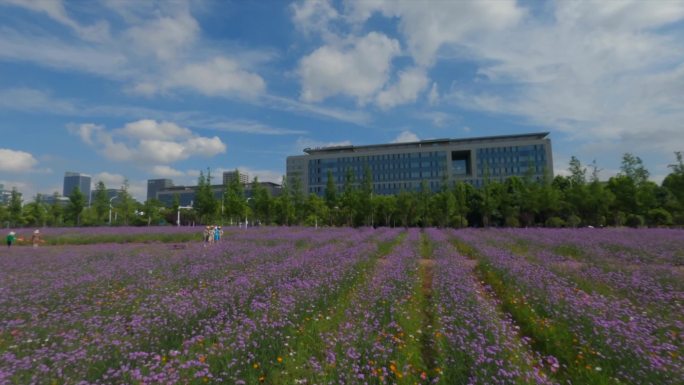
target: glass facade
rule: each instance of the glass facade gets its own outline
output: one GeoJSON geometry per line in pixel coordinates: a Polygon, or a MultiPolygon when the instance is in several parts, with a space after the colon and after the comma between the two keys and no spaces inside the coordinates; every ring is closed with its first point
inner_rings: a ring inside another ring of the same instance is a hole
{"type": "Polygon", "coordinates": [[[309,192],[322,194],[327,183],[327,175],[330,170],[333,179],[339,190],[343,186],[346,174],[349,170],[354,176],[354,184],[358,184],[362,180],[366,166],[370,169],[373,181],[374,192],[381,194],[396,194],[403,190],[414,190],[419,188],[422,180],[427,180],[429,187],[436,191],[440,185],[434,181],[440,181],[445,175],[447,164],[447,151],[431,151],[429,152],[409,152],[390,154],[347,156],[342,156],[334,158],[312,159],[308,161],[308,180],[309,192]]]}
{"type": "Polygon", "coordinates": [[[300,178],[307,193],[324,194],[329,172],[339,192],[343,189],[345,176],[349,171],[353,177],[352,183],[357,186],[361,183],[366,167],[371,171],[374,193],[383,195],[396,194],[402,191],[417,191],[424,181],[432,191],[438,191],[445,180],[450,184],[459,180],[480,188],[487,179],[502,181],[511,176],[529,176],[540,181],[546,171],[552,172],[551,143],[547,137],[548,133],[529,134],[461,139],[440,139],[408,143],[304,149],[307,155],[289,157],[287,161],[287,178],[300,178]]]}
{"type": "Polygon", "coordinates": [[[487,176],[494,178],[513,176],[523,176],[530,172],[533,175],[543,175],[547,164],[545,145],[539,144],[537,145],[510,146],[483,148],[476,150],[477,168],[477,172],[476,176],[482,178],[487,176]]]}
{"type": "Polygon", "coordinates": [[[91,191],[91,177],[87,175],[75,173],[67,172],[65,174],[63,188],[63,196],[70,196],[77,186],[81,192],[85,196],[87,201],[89,202],[91,191]]]}

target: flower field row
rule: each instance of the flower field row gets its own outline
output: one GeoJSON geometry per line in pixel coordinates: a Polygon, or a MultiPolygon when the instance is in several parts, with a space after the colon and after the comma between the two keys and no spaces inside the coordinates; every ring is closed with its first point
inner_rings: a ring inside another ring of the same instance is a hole
{"type": "Polygon", "coordinates": [[[0,384],[360,384],[680,384],[684,378],[682,300],[680,254],[675,232],[629,233],[643,242],[619,239],[620,230],[603,231],[491,230],[255,228],[226,230],[225,239],[215,245],[189,241],[179,246],[160,243],[93,244],[10,249],[0,257],[0,384]],[[664,279],[655,272],[669,265],[671,275],[664,279]]]}
{"type": "MultiPolygon", "coordinates": [[[[548,258],[534,262],[503,247],[495,246],[504,242],[492,241],[501,234],[472,231],[458,232],[457,237],[470,248],[471,255],[479,259],[478,272],[503,300],[503,306],[523,328],[523,333],[533,338],[535,347],[539,350],[555,356],[560,360],[563,375],[584,383],[598,383],[679,384],[684,377],[681,355],[683,350],[681,313],[665,318],[653,315],[628,299],[596,292],[588,292],[579,287],[571,277],[547,266],[548,258]]],[[[677,295],[670,289],[667,295],[677,295]]]]}

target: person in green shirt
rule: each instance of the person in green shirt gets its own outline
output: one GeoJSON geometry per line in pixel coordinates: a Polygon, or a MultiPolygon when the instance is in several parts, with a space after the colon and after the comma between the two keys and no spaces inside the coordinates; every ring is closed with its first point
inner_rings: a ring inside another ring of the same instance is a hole
{"type": "Polygon", "coordinates": [[[15,232],[11,231],[7,236],[6,239],[8,249],[16,240],[16,237],[15,232]]]}

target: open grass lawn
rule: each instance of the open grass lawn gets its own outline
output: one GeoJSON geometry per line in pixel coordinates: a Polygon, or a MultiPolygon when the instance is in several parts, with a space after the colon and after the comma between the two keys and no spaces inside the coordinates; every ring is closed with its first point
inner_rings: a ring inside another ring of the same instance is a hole
{"type": "Polygon", "coordinates": [[[43,247],[14,247],[0,250],[0,384],[575,384],[684,384],[684,231],[662,229],[589,229],[569,230],[525,229],[487,230],[300,228],[227,229],[220,244],[201,244],[201,228],[45,230],[43,247]]]}

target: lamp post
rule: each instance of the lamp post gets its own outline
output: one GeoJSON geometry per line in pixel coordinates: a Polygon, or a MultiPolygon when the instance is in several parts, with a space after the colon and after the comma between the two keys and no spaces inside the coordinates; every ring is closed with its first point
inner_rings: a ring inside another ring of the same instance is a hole
{"type": "Polygon", "coordinates": [[[180,227],[180,210],[183,209],[192,209],[193,207],[193,202],[192,200],[189,206],[178,206],[177,213],[177,227],[180,227]]]}
{"type": "MultiPolygon", "coordinates": [[[[245,210],[245,228],[249,227],[248,226],[247,210],[245,210]]],[[[249,201],[254,200],[252,199],[254,198],[250,197],[246,199],[247,205],[249,206],[249,201]]],[[[248,207],[247,207],[248,210],[250,208],[248,207]]]]}
{"type": "Polygon", "coordinates": [[[115,196],[109,199],[109,223],[110,227],[112,223],[112,203],[113,199],[114,199],[119,195],[115,195],[115,196]]]}

